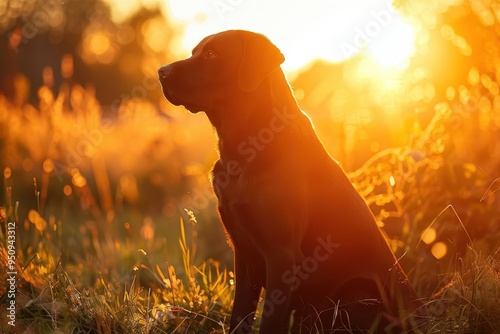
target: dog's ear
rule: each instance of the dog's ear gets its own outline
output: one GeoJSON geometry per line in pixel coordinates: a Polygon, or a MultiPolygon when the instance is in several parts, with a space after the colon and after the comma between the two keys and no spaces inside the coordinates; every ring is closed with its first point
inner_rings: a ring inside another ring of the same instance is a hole
{"type": "Polygon", "coordinates": [[[279,49],[264,36],[256,33],[244,32],[243,37],[243,54],[241,62],[239,66],[238,79],[238,84],[240,89],[245,92],[250,92],[255,90],[264,80],[268,76],[285,60],[279,49]]]}

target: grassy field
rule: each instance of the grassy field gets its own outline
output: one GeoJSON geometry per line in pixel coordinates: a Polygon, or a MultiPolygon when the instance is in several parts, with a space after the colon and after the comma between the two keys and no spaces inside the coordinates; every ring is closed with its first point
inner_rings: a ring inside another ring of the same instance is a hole
{"type": "MultiPolygon", "coordinates": [[[[39,91],[41,102],[38,110],[27,104],[16,105],[0,98],[0,123],[3,130],[3,175],[5,198],[0,214],[0,260],[7,270],[0,271],[1,333],[227,333],[234,288],[230,249],[216,218],[213,195],[208,189],[206,176],[214,158],[211,128],[199,118],[162,105],[168,114],[158,113],[153,103],[137,100],[123,101],[113,120],[107,119],[91,90],[74,84],[54,95],[48,86],[39,91]],[[15,299],[15,312],[8,309],[15,299]]],[[[500,107],[491,108],[487,113],[462,114],[458,99],[434,105],[434,116],[425,129],[414,128],[407,145],[378,152],[359,169],[348,173],[354,184],[367,200],[389,242],[429,311],[428,333],[500,333],[500,210],[498,194],[500,179],[485,172],[495,161],[486,156],[481,166],[459,158],[478,145],[464,145],[468,138],[483,138],[493,152],[499,148],[500,107]],[[480,130],[469,126],[473,121],[489,123],[480,130]]],[[[471,87],[468,94],[479,94],[479,88],[471,87]]],[[[480,98],[466,103],[482,103],[480,98]]]]}

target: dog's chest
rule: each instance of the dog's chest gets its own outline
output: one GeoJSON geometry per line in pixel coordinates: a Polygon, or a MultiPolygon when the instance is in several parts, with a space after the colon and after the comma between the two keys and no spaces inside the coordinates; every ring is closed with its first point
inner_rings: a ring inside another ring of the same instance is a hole
{"type": "Polygon", "coordinates": [[[230,206],[240,203],[245,203],[248,199],[248,193],[249,189],[247,181],[244,174],[244,169],[234,161],[228,162],[225,168],[220,159],[215,165],[212,172],[212,181],[213,187],[219,202],[219,205],[230,206]]]}
{"type": "Polygon", "coordinates": [[[238,237],[245,236],[243,239],[252,239],[252,235],[261,220],[255,218],[262,210],[261,196],[259,196],[262,186],[262,180],[253,173],[249,173],[245,168],[233,169],[234,168],[223,167],[222,162],[218,161],[214,167],[212,174],[212,182],[218,201],[219,212],[223,223],[233,242],[239,243],[238,237]]]}

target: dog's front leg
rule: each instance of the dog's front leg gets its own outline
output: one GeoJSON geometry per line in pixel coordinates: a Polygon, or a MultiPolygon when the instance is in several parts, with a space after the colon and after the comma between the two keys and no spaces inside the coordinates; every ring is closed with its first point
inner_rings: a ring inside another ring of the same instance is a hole
{"type": "Polygon", "coordinates": [[[293,271],[296,265],[297,260],[295,255],[285,251],[281,251],[280,254],[274,253],[273,257],[266,259],[266,293],[263,308],[262,321],[260,329],[260,334],[267,334],[288,333],[291,313],[291,303],[294,289],[296,288],[294,278],[295,274],[293,271]]]}
{"type": "Polygon", "coordinates": [[[234,305],[230,323],[230,333],[239,334],[247,334],[252,333],[252,325],[256,309],[264,282],[265,273],[263,271],[263,265],[259,265],[255,258],[257,255],[253,253],[253,259],[249,258],[250,254],[246,254],[235,249],[235,276],[236,280],[234,305]]]}

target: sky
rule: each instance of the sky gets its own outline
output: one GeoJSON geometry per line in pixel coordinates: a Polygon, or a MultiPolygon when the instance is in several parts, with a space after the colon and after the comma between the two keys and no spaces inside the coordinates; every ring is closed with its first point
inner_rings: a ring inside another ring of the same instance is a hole
{"type": "Polygon", "coordinates": [[[302,68],[315,59],[319,58],[335,62],[350,58],[363,50],[367,52],[383,67],[404,69],[414,51],[415,30],[392,5],[388,0],[208,0],[105,0],[111,4],[113,17],[118,21],[122,20],[142,6],[148,7],[159,6],[164,14],[170,18],[172,22],[181,27],[184,34],[181,45],[187,55],[202,38],[210,34],[229,29],[244,29],[262,33],[278,46],[286,58],[283,68],[289,72],[302,68]]]}

